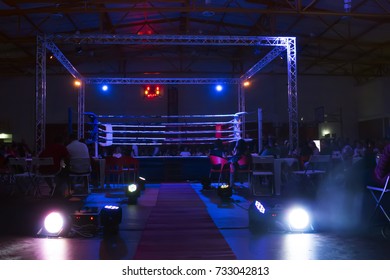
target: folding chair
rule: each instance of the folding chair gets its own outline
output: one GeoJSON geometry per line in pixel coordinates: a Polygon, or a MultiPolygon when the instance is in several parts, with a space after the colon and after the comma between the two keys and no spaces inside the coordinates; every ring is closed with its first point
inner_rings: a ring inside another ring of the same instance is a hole
{"type": "Polygon", "coordinates": [[[123,160],[121,156],[121,158],[117,158],[112,156],[109,156],[105,158],[105,178],[106,182],[108,185],[113,184],[119,185],[123,176],[124,172],[123,167],[123,160]]]}
{"type": "MultiPolygon", "coordinates": [[[[78,179],[83,179],[83,189],[85,190],[85,194],[89,194],[90,192],[90,187],[89,189],[90,183],[90,176],[92,171],[91,164],[91,159],[89,158],[72,158],[69,162],[69,184],[70,189],[69,190],[69,194],[71,191],[71,189],[75,190],[75,181],[78,179]]],[[[77,196],[77,193],[73,195],[77,196]]]]}
{"type": "Polygon", "coordinates": [[[10,168],[10,174],[11,178],[10,180],[15,183],[15,185],[12,189],[10,195],[12,196],[14,195],[16,191],[16,187],[20,190],[25,194],[27,195],[28,194],[30,190],[34,190],[34,184],[33,186],[32,176],[30,172],[30,169],[25,158],[9,158],[8,160],[8,164],[10,168]]]}
{"type": "Polygon", "coordinates": [[[218,187],[221,183],[222,178],[225,174],[226,177],[229,174],[230,170],[230,165],[229,161],[225,158],[217,156],[211,155],[209,157],[210,163],[209,178],[212,183],[213,179],[213,174],[218,174],[218,187]]]}
{"type": "Polygon", "coordinates": [[[44,180],[46,184],[50,187],[49,195],[51,198],[54,194],[57,187],[55,177],[61,172],[61,168],[57,169],[55,168],[53,169],[54,165],[54,161],[52,157],[33,157],[32,160],[32,171],[35,187],[35,195],[41,195],[41,181],[44,180]]]}
{"type": "Polygon", "coordinates": [[[138,159],[135,158],[130,156],[123,156],[122,159],[123,180],[123,183],[127,184],[131,182],[131,183],[135,183],[138,177],[139,171],[139,163],[138,159]],[[131,179],[132,176],[132,181],[131,179]]]}
{"type": "Polygon", "coordinates": [[[385,183],[382,187],[378,186],[373,186],[369,185],[365,187],[370,191],[370,192],[376,203],[374,210],[372,214],[371,219],[373,218],[376,213],[376,212],[379,208],[383,214],[386,218],[389,224],[390,224],[390,219],[389,214],[384,207],[384,205],[382,204],[384,197],[386,193],[390,192],[390,190],[388,187],[390,175],[386,179],[385,183]]]}
{"type": "Polygon", "coordinates": [[[252,156],[252,173],[251,184],[252,194],[255,196],[274,195],[274,185],[275,187],[274,180],[274,156],[252,156]],[[264,188],[269,189],[265,192],[264,188]]]}
{"type": "Polygon", "coordinates": [[[237,162],[238,166],[235,171],[240,183],[242,183],[242,175],[247,175],[247,180],[248,186],[250,186],[252,173],[252,160],[251,156],[247,155],[243,155],[237,162]]]}

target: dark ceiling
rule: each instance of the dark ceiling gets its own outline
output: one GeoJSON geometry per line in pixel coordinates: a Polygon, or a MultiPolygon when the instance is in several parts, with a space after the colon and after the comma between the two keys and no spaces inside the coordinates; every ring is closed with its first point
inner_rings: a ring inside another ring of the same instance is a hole
{"type": "MultiPolygon", "coordinates": [[[[298,75],[330,75],[354,77],[360,83],[374,78],[390,75],[390,0],[384,0],[279,0],[275,1],[261,0],[218,0],[106,1],[9,1],[0,1],[0,76],[31,76],[35,74],[36,49],[36,34],[148,34],[169,35],[282,36],[297,37],[297,63],[298,75]]],[[[95,76],[128,77],[146,75],[198,75],[229,76],[242,74],[251,62],[255,62],[267,51],[259,48],[232,46],[228,47],[202,46],[154,46],[73,44],[58,47],[81,74],[87,76],[95,76]]],[[[47,74],[62,74],[66,72],[58,63],[48,60],[47,74]]],[[[285,74],[286,67],[279,67],[280,61],[275,61],[272,65],[262,71],[271,74],[285,74]]]]}

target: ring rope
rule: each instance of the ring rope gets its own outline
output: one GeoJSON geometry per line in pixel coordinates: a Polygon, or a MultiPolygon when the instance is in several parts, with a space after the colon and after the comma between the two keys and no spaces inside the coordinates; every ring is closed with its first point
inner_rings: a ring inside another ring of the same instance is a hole
{"type": "Polygon", "coordinates": [[[142,146],[173,145],[210,145],[218,138],[225,142],[233,142],[240,138],[243,131],[241,117],[247,112],[240,112],[235,114],[215,115],[193,115],[171,116],[135,116],[113,115],[96,115],[92,113],[85,113],[90,117],[92,122],[87,123],[94,128],[89,131],[92,136],[93,141],[101,146],[122,145],[138,145],[142,146]],[[125,118],[132,119],[142,119],[173,118],[177,121],[171,122],[163,122],[159,123],[154,121],[150,123],[146,122],[126,123],[121,122],[104,123],[98,119],[116,119],[120,120],[125,118]],[[177,122],[182,118],[234,118],[226,121],[217,121],[213,120],[204,122],[191,122],[187,121],[183,122],[177,122]],[[172,136],[177,135],[177,137],[172,136]]]}
{"type": "Polygon", "coordinates": [[[97,118],[208,118],[229,117],[239,117],[242,115],[247,114],[247,112],[236,112],[238,113],[230,114],[223,114],[203,115],[143,115],[139,116],[123,115],[96,115],[92,113],[85,113],[85,114],[90,116],[92,115],[97,118]]]}

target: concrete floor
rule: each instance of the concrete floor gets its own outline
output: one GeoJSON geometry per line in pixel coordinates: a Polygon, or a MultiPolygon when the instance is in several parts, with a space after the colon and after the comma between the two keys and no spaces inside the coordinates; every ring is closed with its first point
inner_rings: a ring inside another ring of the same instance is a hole
{"type": "MultiPolygon", "coordinates": [[[[101,259],[128,260],[133,259],[137,246],[148,218],[156,202],[160,184],[147,184],[144,191],[136,205],[128,205],[122,192],[115,191],[105,192],[95,192],[82,199],[73,199],[69,200],[48,198],[34,199],[29,197],[9,198],[1,198],[1,209],[0,260],[97,260],[101,259]],[[73,213],[86,205],[102,205],[105,204],[116,204],[122,207],[123,218],[117,234],[103,235],[100,231],[90,237],[79,235],[62,238],[39,238],[35,235],[40,226],[40,219],[47,210],[55,208],[64,209],[69,213],[73,213]]],[[[237,260],[385,260],[390,259],[390,240],[385,238],[380,231],[382,227],[372,226],[365,222],[353,227],[339,226],[332,217],[343,214],[327,210],[328,218],[317,231],[310,233],[290,233],[279,231],[270,231],[263,233],[255,232],[248,227],[248,209],[255,198],[250,195],[247,188],[241,188],[228,200],[221,200],[215,189],[204,191],[200,183],[189,183],[205,204],[211,217],[236,256],[237,260]]],[[[265,201],[277,200],[278,203],[284,203],[283,198],[256,197],[265,201]]]]}

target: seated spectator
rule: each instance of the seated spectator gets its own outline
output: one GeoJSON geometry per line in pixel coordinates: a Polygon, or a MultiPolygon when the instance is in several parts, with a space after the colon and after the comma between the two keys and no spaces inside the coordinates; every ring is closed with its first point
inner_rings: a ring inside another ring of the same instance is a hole
{"type": "Polygon", "coordinates": [[[225,157],[226,155],[226,153],[225,153],[222,140],[218,138],[218,139],[215,140],[213,148],[210,151],[210,155],[218,156],[221,157],[225,157]]]}
{"type": "Polygon", "coordinates": [[[279,148],[276,144],[273,138],[269,138],[268,141],[268,142],[264,147],[263,151],[261,151],[260,156],[274,156],[275,158],[279,158],[280,156],[280,152],[279,148]]]}
{"type": "Polygon", "coordinates": [[[186,146],[185,145],[182,151],[181,151],[179,155],[182,156],[191,156],[191,152],[190,152],[188,147],[186,146]]]}
{"type": "Polygon", "coordinates": [[[138,147],[135,143],[133,146],[132,144],[132,148],[131,155],[132,157],[136,157],[139,156],[139,152],[138,147]]]}
{"type": "Polygon", "coordinates": [[[122,156],[122,152],[120,147],[118,145],[115,149],[114,153],[111,155],[116,158],[121,158],[122,156]]]}
{"type": "Polygon", "coordinates": [[[153,141],[154,145],[155,144],[153,148],[152,156],[159,156],[160,154],[160,148],[158,144],[157,145],[157,141],[153,141]]]}
{"type": "Polygon", "coordinates": [[[327,139],[321,139],[320,142],[320,150],[319,154],[322,155],[331,155],[333,150],[332,149],[331,144],[330,146],[330,141],[327,139]]]}
{"type": "Polygon", "coordinates": [[[308,145],[311,150],[311,155],[318,155],[320,154],[320,150],[319,149],[315,143],[315,142],[311,140],[312,141],[309,141],[308,145]]]}
{"type": "Polygon", "coordinates": [[[390,176],[390,144],[387,144],[383,149],[382,153],[378,161],[374,171],[374,178],[379,184],[384,185],[385,182],[387,177],[390,176]]]}
{"type": "Polygon", "coordinates": [[[70,142],[69,143],[66,147],[69,153],[69,157],[70,159],[75,158],[90,158],[89,150],[87,145],[84,143],[78,140],[76,135],[75,134],[71,134],[69,138],[70,142]]]}
{"type": "MultiPolygon", "coordinates": [[[[78,139],[77,138],[75,134],[71,134],[69,138],[70,142],[66,147],[68,151],[69,155],[69,161],[73,162],[72,163],[68,171],[72,173],[76,173],[82,174],[80,173],[85,173],[91,170],[90,159],[90,155],[88,147],[84,142],[82,142],[78,139]],[[90,160],[86,163],[83,161],[78,160],[76,161],[72,161],[75,159],[86,159],[90,160]]],[[[69,182],[72,187],[74,182],[70,181],[69,182]]],[[[88,189],[88,185],[87,187],[84,183],[84,188],[88,189]]],[[[85,182],[87,182],[88,181],[84,178],[85,182]]],[[[72,191],[74,191],[73,188],[72,191]]]]}
{"type": "Polygon", "coordinates": [[[356,141],[354,151],[353,157],[356,158],[362,158],[364,156],[364,152],[365,152],[364,146],[360,141],[356,141]]]}
{"type": "Polygon", "coordinates": [[[233,154],[231,158],[229,159],[230,165],[230,186],[234,187],[234,183],[236,178],[237,171],[239,168],[244,169],[248,167],[246,166],[239,166],[238,161],[244,156],[249,156],[247,145],[244,139],[240,138],[242,139],[237,140],[236,144],[233,150],[233,154]]]}

